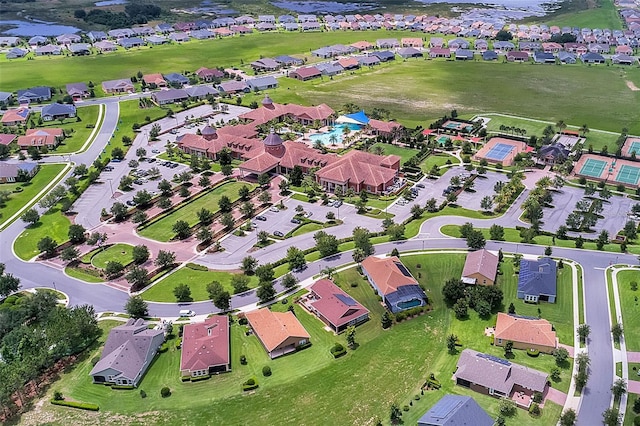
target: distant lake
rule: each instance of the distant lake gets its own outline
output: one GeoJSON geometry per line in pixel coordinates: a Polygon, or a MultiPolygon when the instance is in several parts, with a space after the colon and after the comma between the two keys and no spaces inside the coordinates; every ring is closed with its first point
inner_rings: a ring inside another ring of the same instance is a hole
{"type": "Polygon", "coordinates": [[[459,3],[470,4],[479,4],[489,6],[501,6],[509,9],[522,10],[545,10],[544,6],[548,6],[556,2],[547,0],[470,0],[415,0],[425,4],[440,3],[461,4],[459,3]]]}
{"type": "Polygon", "coordinates": [[[332,14],[363,11],[371,10],[380,7],[375,3],[366,2],[350,3],[341,3],[333,1],[298,1],[280,0],[278,1],[272,1],[271,4],[277,7],[299,13],[305,13],[309,14],[318,13],[325,13],[332,14]]]}
{"type": "Polygon", "coordinates": [[[30,37],[38,35],[43,36],[55,36],[67,33],[75,33],[81,31],[80,29],[75,27],[37,20],[30,21],[20,20],[0,20],[0,27],[10,27],[9,29],[3,30],[1,33],[5,35],[30,37]]]}
{"type": "Polygon", "coordinates": [[[98,7],[108,6],[115,5],[126,4],[128,0],[102,0],[104,1],[100,1],[93,3],[98,7]]]}

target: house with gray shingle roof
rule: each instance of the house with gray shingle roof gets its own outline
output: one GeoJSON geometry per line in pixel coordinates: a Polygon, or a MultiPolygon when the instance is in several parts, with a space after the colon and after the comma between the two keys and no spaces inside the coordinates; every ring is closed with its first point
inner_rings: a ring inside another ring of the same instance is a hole
{"type": "Polygon", "coordinates": [[[126,38],[122,38],[118,40],[119,45],[126,49],[143,46],[144,45],[144,41],[142,38],[138,37],[130,37],[126,38]]]}
{"type": "Polygon", "coordinates": [[[418,426],[460,426],[464,425],[483,426],[493,426],[495,422],[478,404],[471,396],[453,395],[449,394],[444,396],[428,411],[418,420],[418,426]]]}
{"type": "Polygon", "coordinates": [[[89,96],[90,92],[88,88],[86,83],[82,82],[77,83],[71,83],[66,85],[66,90],[67,94],[73,98],[74,100],[78,100],[89,96]]]}
{"type": "Polygon", "coordinates": [[[90,31],[87,35],[92,42],[101,41],[107,39],[107,35],[105,32],[101,31],[90,31]]]}
{"type": "Polygon", "coordinates": [[[15,47],[11,49],[6,53],[6,58],[8,59],[12,59],[21,58],[25,56],[29,52],[25,49],[15,47]]]}
{"type": "Polygon", "coordinates": [[[53,103],[43,107],[41,111],[41,116],[44,121],[52,121],[58,119],[71,118],[76,116],[76,108],[74,105],[70,104],[53,103]]]}
{"type": "Polygon", "coordinates": [[[86,43],[75,43],[68,46],[68,50],[74,55],[86,55],[90,54],[90,45],[86,43]]]}
{"type": "Polygon", "coordinates": [[[184,89],[187,93],[190,98],[203,99],[210,95],[215,96],[219,95],[219,91],[212,86],[206,85],[198,85],[190,87],[184,89]]]}
{"type": "Polygon", "coordinates": [[[189,83],[189,79],[183,75],[178,73],[170,73],[168,74],[164,74],[163,76],[164,78],[169,84],[170,85],[174,87],[181,87],[184,85],[189,83]]]}
{"type": "Polygon", "coordinates": [[[36,174],[39,169],[39,165],[35,162],[28,162],[22,161],[18,162],[14,161],[2,161],[0,164],[0,183],[7,183],[16,182],[20,175],[25,177],[18,179],[22,181],[24,179],[28,180],[36,174]]]}
{"type": "Polygon", "coordinates": [[[164,330],[149,329],[146,322],[141,319],[129,319],[126,324],[115,327],[110,331],[100,359],[90,372],[94,382],[99,384],[110,383],[121,385],[130,385],[137,386],[142,377],[154,358],[158,349],[164,341],[164,330]]]}
{"type": "Polygon", "coordinates": [[[264,90],[276,88],[278,87],[278,83],[275,77],[271,76],[265,76],[263,77],[259,77],[247,80],[247,83],[252,90],[264,90]]]}
{"type": "Polygon", "coordinates": [[[0,105],[8,105],[13,96],[11,92],[0,92],[0,105]]]}
{"type": "Polygon", "coordinates": [[[489,285],[494,285],[498,267],[498,257],[485,249],[481,249],[468,253],[463,270],[462,277],[462,281],[466,284],[489,285]]]}
{"type": "Polygon", "coordinates": [[[51,88],[44,86],[39,86],[26,89],[18,90],[17,93],[17,99],[19,103],[36,103],[50,100],[52,95],[51,94],[51,88]]]}
{"type": "Polygon", "coordinates": [[[34,36],[29,39],[28,44],[31,46],[36,46],[43,45],[48,43],[48,39],[46,37],[40,36],[34,36]]]}
{"type": "Polygon", "coordinates": [[[21,39],[19,37],[11,36],[2,36],[4,37],[0,37],[0,47],[12,47],[16,46],[21,43],[21,39]]]}
{"type": "Polygon", "coordinates": [[[540,301],[546,301],[551,303],[555,303],[557,288],[556,263],[550,258],[544,257],[537,260],[529,260],[523,259],[520,264],[520,271],[518,275],[518,284],[517,297],[524,300],[525,302],[536,303],[540,301]]]}
{"type": "Polygon", "coordinates": [[[35,54],[39,56],[50,55],[59,55],[62,53],[62,49],[59,45],[48,44],[44,46],[40,46],[35,49],[35,54]]]}
{"type": "Polygon", "coordinates": [[[184,101],[188,99],[189,97],[188,93],[183,89],[169,89],[155,92],[152,94],[152,98],[158,105],[162,105],[184,101]]]}

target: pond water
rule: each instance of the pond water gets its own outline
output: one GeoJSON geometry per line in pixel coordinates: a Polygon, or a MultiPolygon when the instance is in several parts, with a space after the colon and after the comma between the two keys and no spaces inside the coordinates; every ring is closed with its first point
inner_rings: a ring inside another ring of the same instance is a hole
{"type": "Polygon", "coordinates": [[[477,4],[487,6],[497,6],[512,10],[544,11],[554,1],[544,0],[466,0],[415,0],[418,2],[425,4],[441,3],[460,4],[477,4]]]}
{"type": "Polygon", "coordinates": [[[380,7],[375,3],[366,2],[350,3],[341,3],[333,1],[298,1],[281,0],[277,1],[272,1],[271,4],[277,7],[299,13],[312,13],[329,14],[364,11],[370,10],[380,7]]]}
{"type": "Polygon", "coordinates": [[[31,37],[37,35],[44,36],[55,36],[67,33],[75,33],[81,31],[80,29],[72,26],[62,25],[45,21],[35,20],[28,21],[24,20],[0,20],[0,25],[3,29],[0,34],[15,36],[31,37]],[[7,29],[3,28],[10,27],[7,29]]]}
{"type": "Polygon", "coordinates": [[[332,136],[336,135],[335,136],[336,140],[336,144],[342,144],[343,141],[344,131],[345,128],[349,128],[351,132],[360,130],[362,127],[356,124],[346,123],[334,126],[330,132],[313,134],[309,136],[310,140],[315,143],[315,142],[320,141],[324,145],[332,145],[332,136]]]}
{"type": "Polygon", "coordinates": [[[128,0],[102,0],[104,1],[100,1],[93,3],[98,7],[108,6],[126,4],[128,0]]]}
{"type": "Polygon", "coordinates": [[[235,10],[230,8],[226,5],[222,5],[214,3],[210,0],[203,0],[200,5],[200,7],[185,9],[188,13],[212,13],[218,15],[232,15],[240,13],[235,10]]]}

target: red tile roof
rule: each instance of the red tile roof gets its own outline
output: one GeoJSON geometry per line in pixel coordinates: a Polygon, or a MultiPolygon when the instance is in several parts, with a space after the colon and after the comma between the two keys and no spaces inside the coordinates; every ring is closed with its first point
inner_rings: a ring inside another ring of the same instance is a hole
{"type": "Polygon", "coordinates": [[[310,339],[310,336],[299,321],[292,312],[273,312],[266,308],[245,313],[245,315],[252,328],[269,353],[275,349],[288,338],[293,337],[303,339],[310,339]]]}
{"type": "Polygon", "coordinates": [[[370,312],[367,309],[348,295],[331,281],[327,279],[322,279],[313,284],[309,289],[319,298],[312,302],[311,305],[336,328],[338,328],[370,312]]]}
{"type": "Polygon", "coordinates": [[[16,139],[16,135],[10,134],[0,134],[0,145],[8,145],[16,139]]]}
{"type": "Polygon", "coordinates": [[[316,174],[320,179],[330,180],[335,182],[361,184],[372,186],[376,187],[381,184],[390,182],[397,175],[397,170],[382,166],[391,160],[385,161],[385,157],[372,154],[356,150],[352,150],[335,162],[319,170],[316,174]]]}
{"type": "Polygon", "coordinates": [[[197,75],[203,78],[206,77],[210,76],[214,77],[221,78],[225,75],[224,74],[223,72],[215,68],[211,68],[201,67],[196,71],[196,75],[197,75]]]}
{"type": "Polygon", "coordinates": [[[184,325],[180,369],[182,371],[187,370],[191,371],[198,370],[203,370],[213,366],[226,365],[230,363],[230,357],[229,320],[227,316],[213,316],[200,323],[184,325]]]}
{"type": "Polygon", "coordinates": [[[26,122],[29,116],[30,112],[29,108],[23,107],[19,107],[21,108],[7,110],[2,116],[1,122],[4,123],[22,122],[26,122]]]}
{"type": "Polygon", "coordinates": [[[395,122],[383,121],[374,119],[370,119],[368,123],[370,127],[379,132],[388,134],[392,132],[394,128],[401,127],[400,123],[395,122]]]}
{"type": "Polygon", "coordinates": [[[153,74],[148,74],[143,76],[143,79],[146,84],[155,84],[159,86],[162,85],[166,85],[166,82],[161,74],[157,73],[153,74]]]}
{"type": "Polygon", "coordinates": [[[509,341],[555,348],[557,344],[556,332],[552,330],[552,325],[546,319],[529,319],[521,317],[513,316],[503,313],[498,313],[494,336],[495,339],[501,339],[504,341],[509,341]]]}
{"type": "Polygon", "coordinates": [[[351,46],[357,49],[362,50],[371,49],[373,46],[374,45],[369,42],[365,41],[357,41],[359,42],[352,43],[351,46]]]}
{"type": "Polygon", "coordinates": [[[278,104],[274,102],[270,102],[269,104],[248,112],[239,116],[240,119],[251,120],[254,125],[263,124],[273,119],[285,116],[290,115],[298,119],[304,118],[310,120],[327,120],[335,111],[326,104],[321,104],[317,106],[306,107],[294,104],[278,104]]]}
{"type": "Polygon", "coordinates": [[[366,271],[368,275],[375,283],[382,295],[386,295],[395,292],[399,287],[407,285],[418,285],[418,283],[413,277],[403,274],[397,263],[402,264],[398,257],[394,256],[386,258],[378,258],[373,256],[369,256],[362,262],[362,266],[366,271]]]}

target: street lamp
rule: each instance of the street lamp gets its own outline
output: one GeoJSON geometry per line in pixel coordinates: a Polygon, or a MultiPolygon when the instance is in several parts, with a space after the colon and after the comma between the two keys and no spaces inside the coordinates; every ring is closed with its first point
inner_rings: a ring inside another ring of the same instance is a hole
{"type": "Polygon", "coordinates": [[[57,290],[55,282],[52,282],[53,286],[55,291],[57,292],[57,290]]]}
{"type": "Polygon", "coordinates": [[[109,183],[111,192],[111,198],[115,197],[114,196],[114,194],[112,186],[112,179],[110,178],[108,179],[107,179],[109,183]]]}

